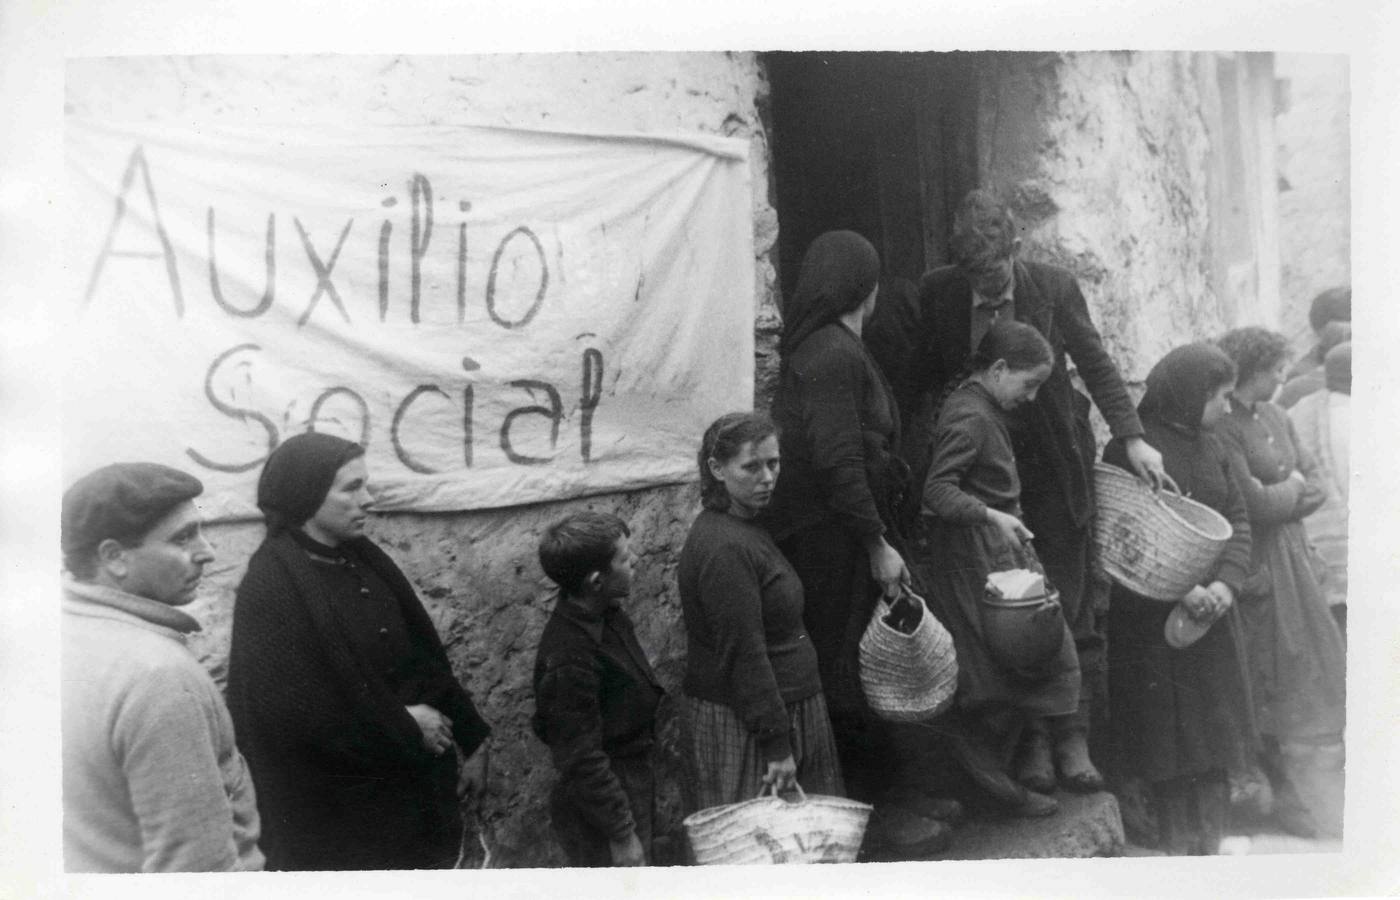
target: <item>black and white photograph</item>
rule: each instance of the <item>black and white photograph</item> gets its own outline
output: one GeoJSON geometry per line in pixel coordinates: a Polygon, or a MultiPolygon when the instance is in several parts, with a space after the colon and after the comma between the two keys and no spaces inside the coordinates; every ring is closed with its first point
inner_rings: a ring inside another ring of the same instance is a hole
{"type": "Polygon", "coordinates": [[[621,2],[554,16],[547,4],[481,10],[484,31],[453,41],[477,13],[432,2],[331,10],[253,5],[124,3],[25,4],[0,19],[14,132],[3,164],[5,549],[0,874],[23,896],[109,896],[112,890],[412,897],[488,890],[523,896],[1380,896],[1396,890],[1392,588],[1394,406],[1383,393],[1394,326],[1376,272],[1388,241],[1394,118],[1382,86],[1393,11],[1255,5],[1119,8],[1012,3],[927,16],[914,8],[642,11],[621,2]]]}

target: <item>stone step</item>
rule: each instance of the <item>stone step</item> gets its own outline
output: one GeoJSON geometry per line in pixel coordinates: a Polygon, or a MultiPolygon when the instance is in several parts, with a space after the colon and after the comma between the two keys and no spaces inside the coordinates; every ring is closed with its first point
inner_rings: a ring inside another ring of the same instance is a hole
{"type": "Polygon", "coordinates": [[[1125,848],[1124,832],[1116,797],[1106,792],[1083,795],[1061,792],[1055,795],[1061,806],[1055,814],[1042,818],[1015,818],[986,815],[973,816],[956,828],[951,847],[942,853],[922,858],[933,860],[961,860],[1106,857],[1123,855],[1125,848]]]}

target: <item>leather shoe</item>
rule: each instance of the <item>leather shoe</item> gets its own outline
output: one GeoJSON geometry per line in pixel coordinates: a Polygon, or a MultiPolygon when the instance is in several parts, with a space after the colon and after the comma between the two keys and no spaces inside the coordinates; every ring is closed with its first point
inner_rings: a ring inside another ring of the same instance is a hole
{"type": "Polygon", "coordinates": [[[1058,809],[1058,801],[1053,797],[1032,791],[1026,791],[1025,801],[1010,810],[1011,814],[1017,817],[1030,818],[1046,817],[1055,813],[1058,809]]]}
{"type": "Polygon", "coordinates": [[[1052,760],[1048,734],[1041,728],[1032,727],[1023,740],[1019,750],[1016,768],[1016,779],[1029,790],[1045,794],[1053,793],[1056,785],[1055,770],[1052,760]]]}
{"type": "Polygon", "coordinates": [[[913,859],[934,855],[947,849],[952,840],[953,829],[946,823],[921,816],[897,806],[886,804],[877,808],[871,820],[866,843],[871,846],[872,853],[880,858],[913,859]]]}
{"type": "Polygon", "coordinates": [[[1059,784],[1069,791],[1082,794],[1102,791],[1105,787],[1104,778],[1089,758],[1086,738],[1083,732],[1074,731],[1063,736],[1056,744],[1054,754],[1059,784]]]}

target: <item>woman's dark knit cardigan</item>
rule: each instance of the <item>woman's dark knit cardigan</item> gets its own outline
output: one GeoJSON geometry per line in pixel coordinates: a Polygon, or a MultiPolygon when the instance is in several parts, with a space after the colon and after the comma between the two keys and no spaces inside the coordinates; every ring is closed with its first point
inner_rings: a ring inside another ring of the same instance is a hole
{"type": "MultiPolygon", "coordinates": [[[[451,753],[436,758],[423,747],[419,726],[380,675],[355,651],[317,566],[288,532],[269,537],[255,552],[237,592],[229,666],[228,701],[240,747],[252,770],[263,827],[261,843],[271,869],[397,868],[427,866],[454,853],[460,830],[454,791],[455,761],[451,753]]],[[[454,675],[436,631],[405,576],[387,555],[366,538],[341,545],[346,555],[366,565],[387,583],[399,605],[425,689],[422,699],[453,721],[453,737],[465,755],[475,752],[490,731],[454,675]]]]}

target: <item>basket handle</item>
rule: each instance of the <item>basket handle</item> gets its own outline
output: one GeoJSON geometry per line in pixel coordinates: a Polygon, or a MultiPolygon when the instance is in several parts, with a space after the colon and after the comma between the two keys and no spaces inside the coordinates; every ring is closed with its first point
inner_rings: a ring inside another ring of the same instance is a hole
{"type": "MultiPolygon", "coordinates": [[[[771,783],[761,788],[758,796],[761,798],[769,796],[787,802],[780,794],[775,783],[771,783]]],[[[796,803],[805,803],[807,800],[807,796],[798,781],[794,780],[793,787],[799,798],[796,803]]]]}

